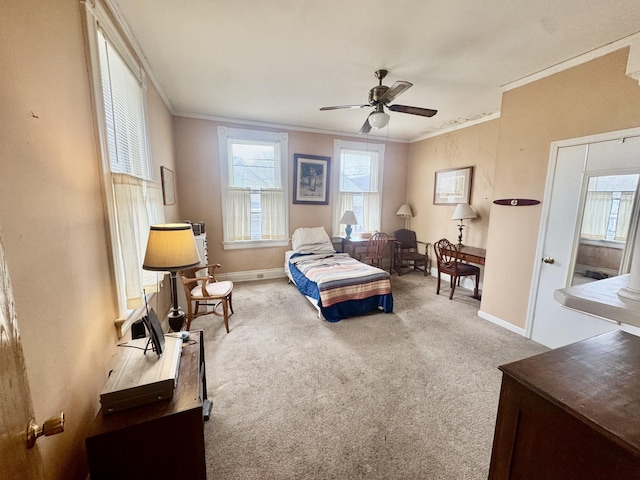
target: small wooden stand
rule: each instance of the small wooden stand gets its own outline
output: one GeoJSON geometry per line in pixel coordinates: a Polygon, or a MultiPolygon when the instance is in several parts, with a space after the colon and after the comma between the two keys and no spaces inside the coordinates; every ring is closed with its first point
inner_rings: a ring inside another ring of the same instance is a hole
{"type": "Polygon", "coordinates": [[[212,404],[207,400],[203,331],[192,331],[189,339],[184,341],[176,387],[172,398],[106,415],[101,410],[95,418],[86,441],[87,454],[91,480],[110,479],[173,478],[206,479],[206,470],[204,440],[204,422],[208,417],[212,404]]]}

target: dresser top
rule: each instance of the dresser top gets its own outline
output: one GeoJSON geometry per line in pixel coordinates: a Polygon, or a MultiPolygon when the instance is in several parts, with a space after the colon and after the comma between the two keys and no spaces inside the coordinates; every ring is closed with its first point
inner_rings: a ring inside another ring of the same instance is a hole
{"type": "Polygon", "coordinates": [[[612,440],[640,454],[640,337],[619,330],[598,336],[500,367],[503,372],[612,440]]]}

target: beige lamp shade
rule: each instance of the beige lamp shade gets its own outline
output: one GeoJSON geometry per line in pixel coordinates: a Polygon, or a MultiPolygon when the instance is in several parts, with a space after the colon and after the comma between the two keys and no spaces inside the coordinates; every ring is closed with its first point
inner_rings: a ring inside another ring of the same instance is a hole
{"type": "Polygon", "coordinates": [[[348,210],[346,211],[345,211],[342,217],[339,222],[341,224],[353,225],[357,225],[358,224],[357,219],[354,212],[352,210],[348,210]]]}
{"type": "Polygon", "coordinates": [[[413,216],[412,211],[410,206],[406,204],[402,204],[396,213],[397,216],[412,218],[413,216]]]}
{"type": "Polygon", "coordinates": [[[473,219],[477,217],[477,215],[474,211],[469,204],[463,203],[457,205],[451,220],[473,219]]]}
{"type": "Polygon", "coordinates": [[[199,265],[201,260],[197,248],[191,225],[178,223],[168,224],[151,225],[144,262],[142,268],[146,270],[159,271],[175,271],[199,265]]]}

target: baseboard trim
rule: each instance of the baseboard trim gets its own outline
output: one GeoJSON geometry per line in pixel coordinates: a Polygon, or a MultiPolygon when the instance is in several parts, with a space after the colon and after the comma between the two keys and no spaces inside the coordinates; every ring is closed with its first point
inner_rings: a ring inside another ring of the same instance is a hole
{"type": "Polygon", "coordinates": [[[480,310],[478,312],[478,316],[488,321],[497,325],[520,335],[524,337],[527,337],[525,329],[514,325],[499,318],[480,310]]]}
{"type": "Polygon", "coordinates": [[[229,280],[234,282],[238,282],[260,280],[279,278],[286,278],[284,268],[276,268],[272,269],[267,269],[247,271],[237,272],[232,272],[224,274],[216,274],[216,277],[220,280],[229,280]]]}

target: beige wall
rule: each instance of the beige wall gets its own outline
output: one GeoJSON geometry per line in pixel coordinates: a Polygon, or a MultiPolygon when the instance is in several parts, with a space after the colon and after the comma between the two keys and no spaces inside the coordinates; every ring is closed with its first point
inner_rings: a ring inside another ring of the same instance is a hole
{"type": "MultiPolygon", "coordinates": [[[[551,142],[640,126],[640,85],[625,74],[628,49],[623,49],[531,84],[506,92],[503,96],[495,178],[494,198],[508,198],[513,196],[543,200],[551,142]]],[[[487,264],[481,310],[524,329],[527,318],[527,308],[533,273],[542,205],[531,207],[492,207],[487,249],[487,264]]]]}
{"type": "MultiPolygon", "coordinates": [[[[209,258],[211,262],[220,263],[224,273],[274,269],[283,267],[285,247],[278,247],[238,250],[224,250],[222,244],[219,155],[217,127],[222,124],[214,121],[182,117],[174,117],[174,126],[177,166],[176,179],[179,197],[180,209],[185,218],[194,221],[204,221],[206,225],[209,258]]],[[[299,153],[331,157],[330,168],[334,168],[334,136],[290,130],[289,135],[289,191],[290,235],[298,227],[324,226],[327,233],[331,236],[332,202],[325,206],[319,206],[292,204],[293,172],[293,155],[299,153]]],[[[386,143],[384,173],[382,231],[392,232],[403,226],[403,220],[394,214],[404,201],[409,144],[377,141],[370,138],[371,143],[386,143]]],[[[226,124],[231,127],[242,128],[257,128],[235,124],[226,124]]],[[[346,140],[365,142],[365,138],[342,138],[346,140]]],[[[332,193],[336,183],[332,181],[330,187],[332,193]]]]}
{"type": "MultiPolygon", "coordinates": [[[[88,426],[99,409],[99,394],[106,380],[118,339],[115,332],[116,302],[113,288],[109,247],[95,137],[80,3],[76,0],[54,0],[46,2],[26,1],[4,1],[0,18],[0,194],[0,235],[4,244],[14,292],[18,323],[36,420],[40,422],[62,411],[66,414],[65,432],[57,436],[39,439],[35,448],[40,450],[48,479],[84,479],[86,475],[84,441],[88,426]]],[[[174,161],[171,146],[171,117],[150,85],[151,140],[154,157],[170,164],[174,161]]],[[[153,171],[160,175],[157,163],[153,171]]]]}
{"type": "Polygon", "coordinates": [[[483,123],[412,144],[410,149],[407,199],[416,214],[412,224],[421,239],[431,242],[443,236],[457,238],[456,222],[450,220],[454,207],[432,205],[434,171],[442,169],[475,165],[471,204],[480,214],[480,218],[470,222],[464,231],[464,244],[487,248],[487,260],[483,280],[482,313],[525,329],[542,209],[543,205],[524,207],[493,206],[492,200],[503,198],[529,198],[543,201],[551,142],[640,126],[640,85],[625,75],[628,49],[623,49],[589,62],[505,93],[503,97],[500,119],[483,123]]]}
{"type": "MultiPolygon", "coordinates": [[[[491,205],[496,151],[500,124],[499,120],[493,120],[411,144],[408,168],[407,201],[411,206],[415,216],[411,222],[411,226],[417,233],[419,239],[432,244],[443,237],[457,243],[459,222],[451,219],[456,205],[433,205],[436,170],[474,166],[470,203],[479,218],[464,221],[463,244],[485,248],[487,241],[490,209],[491,205]]],[[[433,257],[433,251],[431,246],[429,254],[433,257]]]]}

